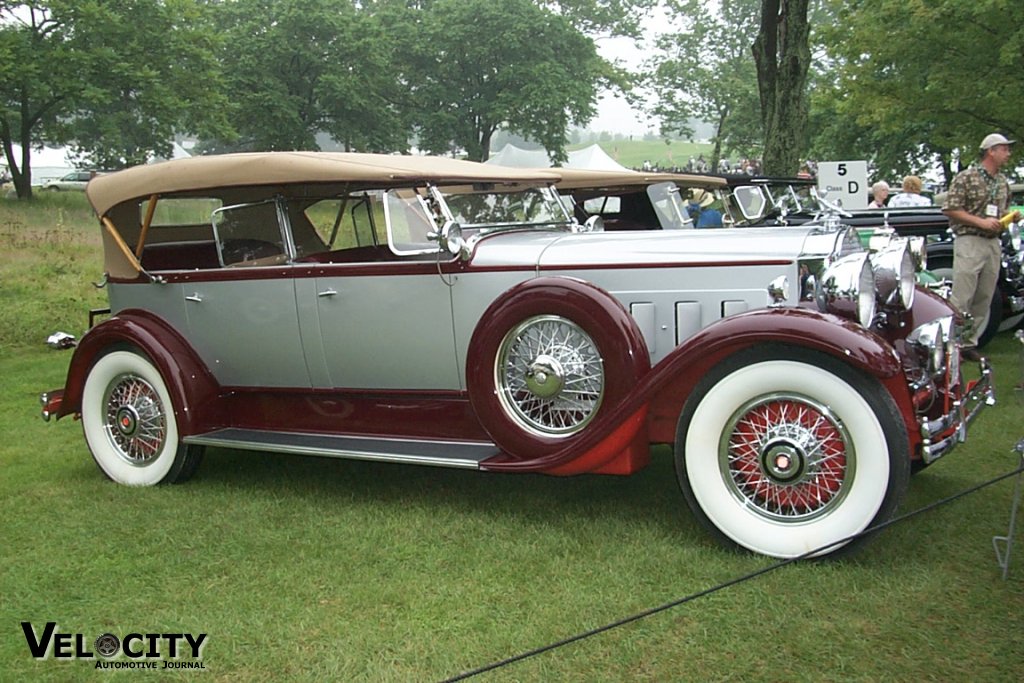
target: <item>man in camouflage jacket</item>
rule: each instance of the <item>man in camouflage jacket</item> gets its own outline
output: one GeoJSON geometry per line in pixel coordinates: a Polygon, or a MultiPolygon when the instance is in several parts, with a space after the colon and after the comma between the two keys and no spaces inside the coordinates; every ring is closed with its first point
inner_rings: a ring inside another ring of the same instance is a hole
{"type": "Polygon", "coordinates": [[[950,220],[950,227],[955,236],[954,249],[952,304],[962,312],[970,314],[974,321],[973,330],[963,349],[963,357],[974,360],[979,357],[976,347],[980,335],[987,325],[991,303],[999,275],[1002,253],[999,235],[1004,228],[999,219],[1007,210],[1009,198],[1009,183],[999,171],[1010,159],[1012,141],[996,132],[985,137],[980,146],[980,160],[954,177],[942,209],[950,220]]]}

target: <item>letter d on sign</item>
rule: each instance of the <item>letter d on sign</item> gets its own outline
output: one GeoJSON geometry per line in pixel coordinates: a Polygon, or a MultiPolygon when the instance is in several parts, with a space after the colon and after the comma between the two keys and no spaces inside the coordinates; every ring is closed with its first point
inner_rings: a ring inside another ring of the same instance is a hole
{"type": "Polygon", "coordinates": [[[855,181],[848,181],[848,194],[854,195],[860,193],[859,183],[855,181]]]}

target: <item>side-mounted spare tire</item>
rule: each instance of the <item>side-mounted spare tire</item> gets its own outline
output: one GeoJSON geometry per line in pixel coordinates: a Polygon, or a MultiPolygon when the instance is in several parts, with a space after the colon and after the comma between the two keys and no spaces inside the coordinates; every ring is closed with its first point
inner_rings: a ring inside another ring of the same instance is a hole
{"type": "Polygon", "coordinates": [[[531,460],[570,446],[600,416],[615,408],[650,368],[649,354],[642,336],[628,312],[610,294],[589,283],[569,278],[540,278],[520,284],[494,302],[482,316],[471,339],[467,360],[467,385],[471,402],[480,422],[499,448],[513,457],[531,460]]]}
{"type": "Polygon", "coordinates": [[[910,465],[908,435],[896,403],[878,380],[831,356],[806,349],[771,346],[742,351],[718,364],[698,383],[684,407],[678,424],[675,451],[677,477],[686,500],[698,520],[725,544],[776,557],[791,559],[811,552],[820,557],[850,550],[865,538],[846,540],[892,517],[908,485],[910,465]]]}

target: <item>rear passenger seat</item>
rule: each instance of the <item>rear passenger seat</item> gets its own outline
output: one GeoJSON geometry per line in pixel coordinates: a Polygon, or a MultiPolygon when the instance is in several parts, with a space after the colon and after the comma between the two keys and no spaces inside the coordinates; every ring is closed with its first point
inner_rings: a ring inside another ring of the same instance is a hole
{"type": "Polygon", "coordinates": [[[141,261],[143,268],[150,271],[173,270],[211,269],[220,267],[217,252],[216,243],[211,240],[147,244],[144,248],[141,261]]]}

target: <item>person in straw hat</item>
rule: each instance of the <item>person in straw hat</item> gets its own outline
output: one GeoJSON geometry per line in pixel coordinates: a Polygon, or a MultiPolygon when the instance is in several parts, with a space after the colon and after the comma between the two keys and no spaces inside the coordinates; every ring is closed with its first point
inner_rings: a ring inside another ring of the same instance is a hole
{"type": "Polygon", "coordinates": [[[689,202],[687,208],[696,228],[723,228],[722,216],[721,211],[710,207],[715,201],[715,195],[701,188],[695,188],[690,190],[689,202]]]}

